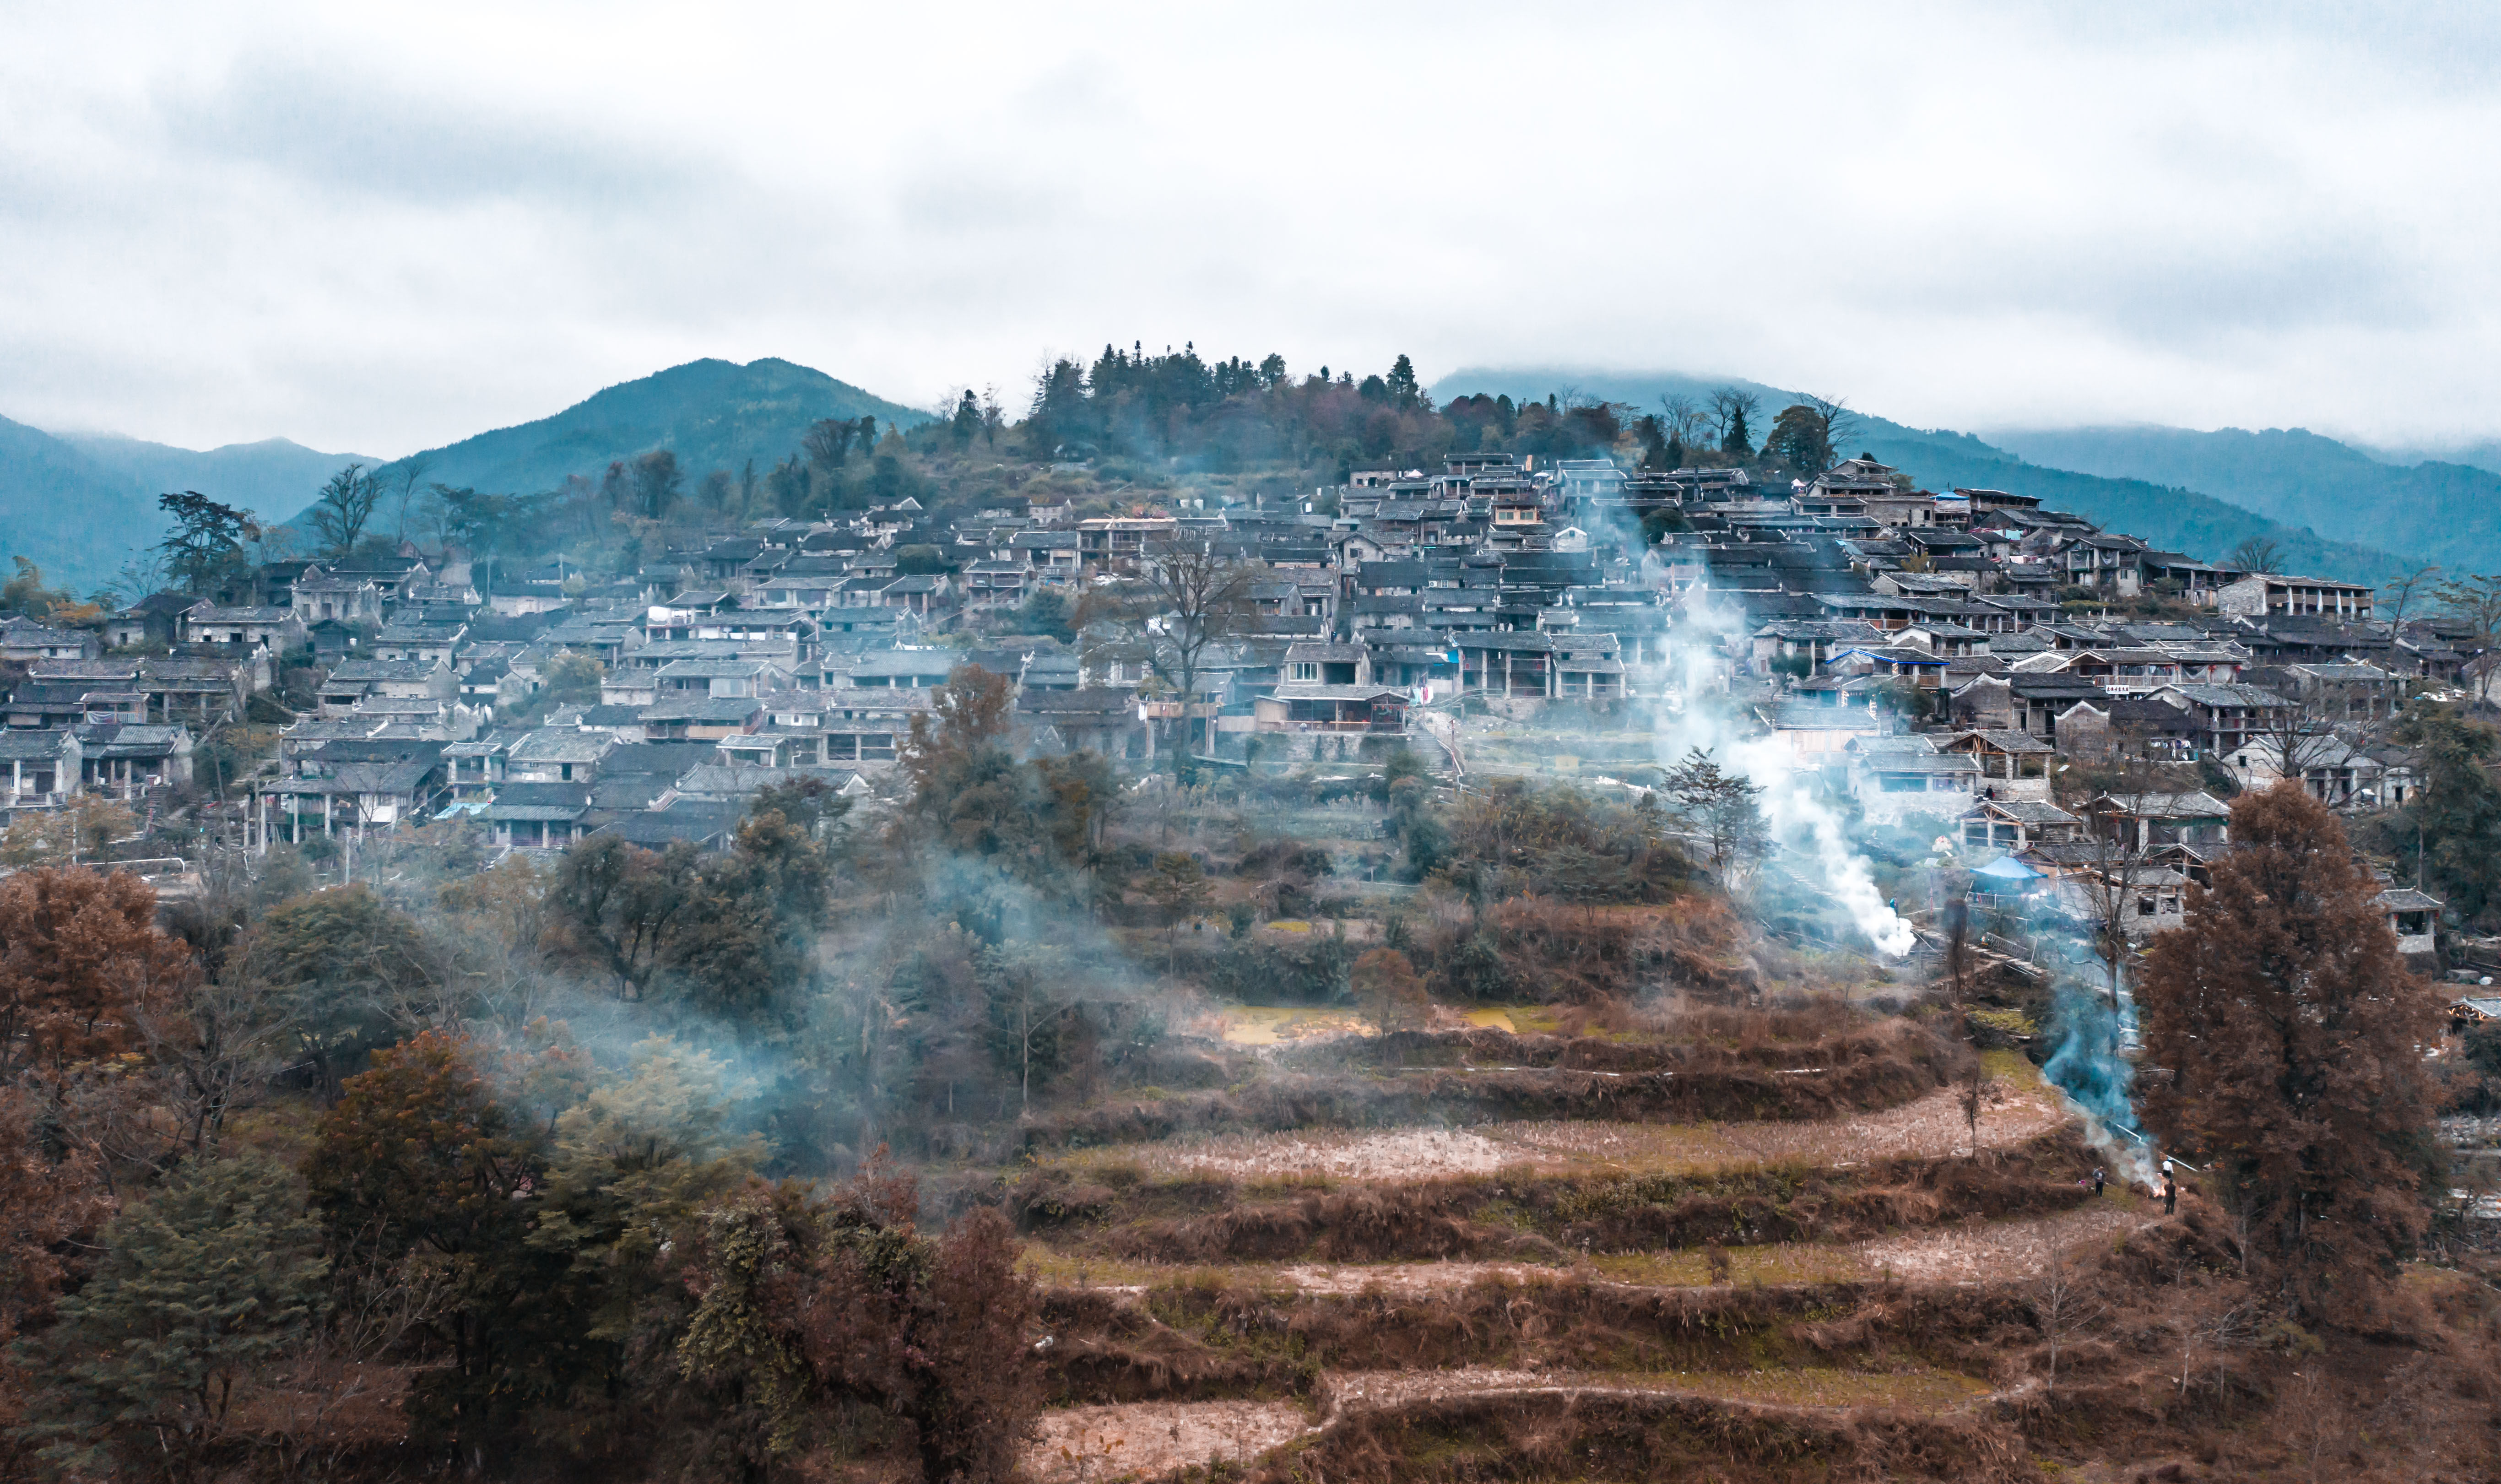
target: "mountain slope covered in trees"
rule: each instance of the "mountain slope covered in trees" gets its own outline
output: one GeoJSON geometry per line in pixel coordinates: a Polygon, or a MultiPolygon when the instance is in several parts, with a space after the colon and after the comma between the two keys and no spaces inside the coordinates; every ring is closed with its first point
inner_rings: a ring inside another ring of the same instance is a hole
{"type": "MultiPolygon", "coordinates": [[[[2169,488],[2143,478],[2119,478],[2044,466],[1965,433],[1919,429],[1864,414],[1841,453],[1866,452],[1904,470],[1927,488],[1978,487],[2040,496],[2046,504],[2082,515],[2112,530],[2142,537],[2156,548],[2218,561],[2245,539],[2273,540],[2287,570],[2351,581],[2379,583],[2424,559],[2411,544],[2386,549],[2401,533],[2384,536],[2379,546],[2324,536],[2302,521],[2252,510],[2202,489],[2169,488]]],[[[1438,398],[1479,391],[1543,400],[1549,394],[1616,400],[1655,412],[1662,396],[1703,397],[1716,388],[1734,387],[1760,397],[1762,424],[1800,394],[1735,378],[1709,379],[1682,373],[1527,367],[1462,370],[1441,380],[1433,389],[1438,398]]]]}
{"type": "MultiPolygon", "coordinates": [[[[769,357],[745,364],[709,357],[611,387],[552,416],[486,432],[411,457],[423,462],[422,481],[490,492],[529,493],[553,489],[571,475],[597,476],[609,463],[661,448],[670,449],[690,481],[715,468],[739,472],[751,458],[760,470],[792,455],[810,425],[819,420],[869,417],[909,426],[927,420],[927,414],[880,397],[808,367],[769,357]]],[[[410,461],[401,459],[384,468],[387,476],[410,461]]]]}
{"type": "Polygon", "coordinates": [[[2424,461],[2406,466],[2391,464],[2336,440],[2297,428],[2194,430],[2156,426],[1992,431],[1991,442],[2027,461],[2088,474],[2194,489],[2284,523],[2308,526],[2330,538],[2365,542],[2459,572],[2501,570],[2501,475],[2461,462],[2424,461]]]}
{"type": "Polygon", "coordinates": [[[152,496],[165,491],[193,490],[222,502],[276,518],[301,509],[315,498],[321,485],[345,464],[353,460],[371,466],[382,461],[369,455],[322,452],[281,437],[198,451],[110,433],[64,432],[53,435],[81,452],[99,466],[136,484],[149,494],[148,523],[151,529],[158,523],[152,496]]]}
{"type": "Polygon", "coordinates": [[[24,424],[0,418],[0,557],[22,556],[41,563],[51,586],[66,586],[82,594],[106,582],[139,550],[159,538],[162,526],[152,490],[127,471],[111,467],[65,440],[24,424]]]}

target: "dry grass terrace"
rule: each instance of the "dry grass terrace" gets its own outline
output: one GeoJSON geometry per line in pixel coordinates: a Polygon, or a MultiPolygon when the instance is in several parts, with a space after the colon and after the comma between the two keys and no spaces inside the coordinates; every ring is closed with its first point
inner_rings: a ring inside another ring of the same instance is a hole
{"type": "MultiPolygon", "coordinates": [[[[1605,1173],[1704,1175],[1754,1168],[1846,1169],[1887,1159],[1939,1159],[1968,1152],[1972,1140],[1954,1091],[1945,1088],[1900,1107],[1819,1122],[1758,1122],[1673,1125],[1580,1120],[1495,1123],[1464,1129],[1344,1130],[1195,1136],[1066,1152],[1044,1162],[1080,1174],[1127,1167],[1151,1177],[1214,1176],[1259,1184],[1402,1181],[1517,1169],[1539,1174],[1605,1173]]],[[[2052,1093],[2033,1080],[2026,1085],[1998,1076],[1978,1124],[1982,1149],[2014,1148],[2059,1128],[2071,1117],[2052,1093]]]]}

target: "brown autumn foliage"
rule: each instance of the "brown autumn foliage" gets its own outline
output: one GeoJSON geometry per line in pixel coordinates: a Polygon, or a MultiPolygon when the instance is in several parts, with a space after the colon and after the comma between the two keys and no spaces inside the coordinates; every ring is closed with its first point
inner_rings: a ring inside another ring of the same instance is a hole
{"type": "Polygon", "coordinates": [[[2335,815],[2296,787],[2283,786],[2237,801],[2230,821],[2235,849],[2214,864],[2212,890],[2192,890],[2184,927],[2156,938],[2139,991],[2148,1061],[2173,1070],[2145,1092],[2145,1115],[2168,1145],[2212,1164],[2218,1194],[2243,1229],[2250,1265],[2297,1312],[2314,1319],[2351,1314],[2371,1301],[2382,1278],[2426,1228],[2419,1149],[2432,1113],[2421,1047],[2437,1040],[2439,1007],[2431,991],[2404,969],[2371,878],[2354,860],[2335,815]]]}
{"type": "Polygon", "coordinates": [[[1369,951],[1356,960],[1351,970],[1351,985],[1368,1020],[1382,1032],[1409,1029],[1422,1023],[1431,1005],[1423,983],[1405,955],[1394,949],[1383,948],[1369,951]]]}
{"type": "Polygon", "coordinates": [[[1006,1220],[995,1208],[975,1209],[933,1239],[917,1231],[917,1196],[913,1179],[885,1174],[881,1160],[824,1202],[810,1199],[796,1186],[761,1186],[710,1216],[685,1277],[699,1304],[676,1349],[684,1372],[762,1409],[767,1435],[748,1450],[751,1461],[793,1448],[823,1419],[861,1405],[899,1422],[927,1483],[1011,1478],[1042,1400],[1042,1371],[1029,1335],[1038,1313],[1038,1291],[1016,1267],[1019,1250],[1006,1220]]]}
{"type": "Polygon", "coordinates": [[[96,1160],[84,1150],[69,1149],[56,1158],[44,1147],[41,1125],[46,1109],[43,1097],[30,1088],[0,1086],[0,1477],[19,1477],[30,1461],[18,1451],[9,1430],[24,1420],[25,1403],[34,1379],[10,1349],[18,1335],[48,1319],[54,1300],[74,1277],[82,1256],[93,1254],[92,1236],[113,1214],[114,1203],[96,1160]]]}
{"type": "Polygon", "coordinates": [[[53,1081],[65,1075],[72,1064],[132,1051],[142,1039],[138,1017],[165,1006],[196,971],[189,948],[154,927],[155,894],[134,875],[74,867],[46,867],[22,871],[0,883],[0,1074],[31,1067],[53,1081]]]}

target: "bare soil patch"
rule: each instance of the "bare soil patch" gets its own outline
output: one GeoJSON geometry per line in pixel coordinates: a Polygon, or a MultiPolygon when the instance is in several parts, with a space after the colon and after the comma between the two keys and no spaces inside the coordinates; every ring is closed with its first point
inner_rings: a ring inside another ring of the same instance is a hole
{"type": "MultiPolygon", "coordinates": [[[[1407,1180],[1483,1173],[1517,1166],[1543,1173],[1612,1170],[1649,1174],[1696,1174],[1752,1166],[1798,1165],[1842,1170],[1886,1159],[1939,1159],[1970,1151],[1970,1136],[1953,1090],[1942,1089],[1902,1106],[1814,1123],[1775,1121],[1670,1125],[1580,1119],[1502,1122],[1466,1128],[1232,1134],[1078,1151],[1057,1162],[1081,1168],[1130,1164],[1152,1175],[1217,1174],[1250,1181],[1313,1179],[1407,1180]]],[[[2014,1148],[2058,1127],[2070,1116],[2048,1092],[1998,1084],[2001,1099],[1984,1108],[1978,1133],[1982,1149],[2014,1148]]]]}
{"type": "Polygon", "coordinates": [[[1893,1369],[1860,1370],[1808,1366],[1750,1371],[1620,1372],[1465,1367],[1446,1370],[1370,1371],[1327,1376],[1322,1383],[1323,1401],[1333,1410],[1386,1409],[1455,1397],[1511,1394],[1558,1394],[1569,1396],[1681,1395],[1795,1406],[1845,1408],[1872,1405],[1932,1413],[1988,1396],[1988,1386],[1970,1377],[1912,1365],[1893,1369]]]}
{"type": "Polygon", "coordinates": [[[1253,1181],[1317,1176],[1357,1180],[1396,1179],[1490,1172],[1517,1159],[1514,1150],[1473,1131],[1426,1129],[1412,1129],[1378,1132],[1325,1131],[1313,1133],[1224,1136],[1170,1148],[1150,1162],[1155,1168],[1168,1173],[1202,1172],[1253,1181]]]}
{"type": "Polygon", "coordinates": [[[1885,1273],[1913,1282],[1976,1283],[2024,1281],[2041,1275],[2054,1251],[2095,1244],[2105,1247],[2116,1237],[2140,1230],[2157,1218],[2139,1210],[2133,1197],[2106,1197],[2064,1212],[2025,1219],[1966,1223],[1865,1242],[1849,1249],[1851,1257],[1871,1274],[1885,1273]]]}
{"type": "Polygon", "coordinates": [[[1302,1406],[1290,1403],[1245,1401],[1149,1402],[1070,1407],[1044,1412],[1037,1435],[1024,1452],[1025,1474],[1042,1484],[1076,1484],[1126,1476],[1151,1476],[1213,1461],[1245,1462],[1312,1430],[1302,1406]]]}

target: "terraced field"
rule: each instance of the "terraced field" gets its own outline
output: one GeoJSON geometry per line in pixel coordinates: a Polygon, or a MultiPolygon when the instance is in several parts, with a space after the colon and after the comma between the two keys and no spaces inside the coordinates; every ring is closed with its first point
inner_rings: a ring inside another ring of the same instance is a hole
{"type": "Polygon", "coordinates": [[[2108,1247],[2151,1219],[2139,1199],[2117,1190],[2096,1200],[2084,1181],[2094,1163],[2064,1108],[2018,1059],[1991,1058],[1975,1128],[1950,1076],[1955,1058],[1916,1026],[1896,1020],[1808,1040],[1522,1036],[1499,1028],[1381,1037],[1282,1037],[1227,1088],[1195,1096],[1230,1119],[1130,1111],[1052,1128],[1024,1171],[1001,1178],[1046,1291],[1053,1408],[1027,1460],[1037,1477],[1060,1484],[1163,1476],[1510,1477],[1540,1448],[1563,1446],[1578,1459],[1717,1457],[1732,1477],[1811,1477],[1874,1468],[1896,1477],[2004,1477],[2023,1452],[1997,1417],[2002,1337],[2031,1324],[2021,1290],[2061,1247],[2108,1247]],[[1754,1117],[1680,1119],[1692,1106],[1751,1110],[1754,1117]],[[1475,1117],[1508,1102],[1564,1115],[1475,1117]]]}

